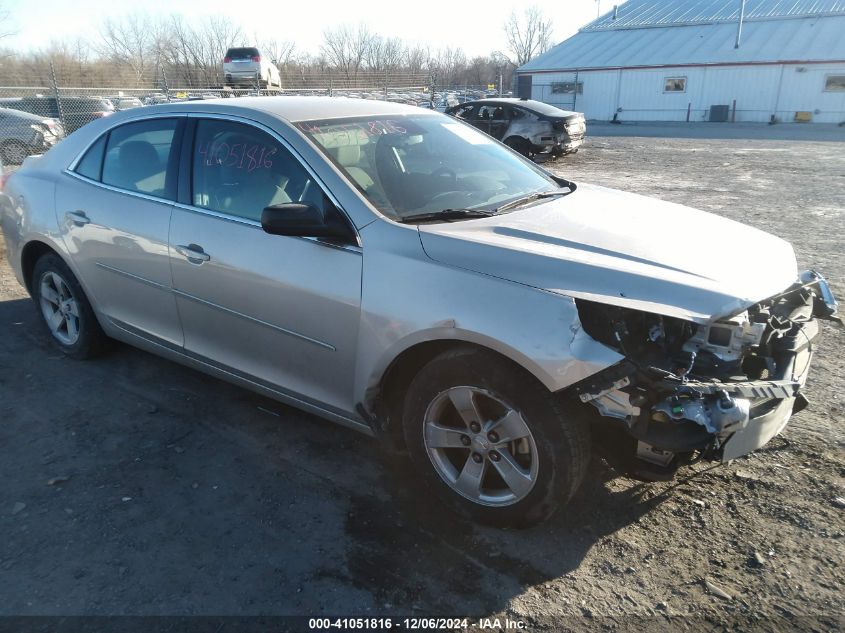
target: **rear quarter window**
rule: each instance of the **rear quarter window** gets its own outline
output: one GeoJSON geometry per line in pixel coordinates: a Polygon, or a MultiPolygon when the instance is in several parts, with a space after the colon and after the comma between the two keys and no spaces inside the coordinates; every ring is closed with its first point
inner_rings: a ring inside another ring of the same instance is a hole
{"type": "Polygon", "coordinates": [[[103,157],[106,144],[107,134],[100,137],[88,150],[76,166],[75,172],[84,177],[94,180],[99,181],[101,176],[103,157]]]}

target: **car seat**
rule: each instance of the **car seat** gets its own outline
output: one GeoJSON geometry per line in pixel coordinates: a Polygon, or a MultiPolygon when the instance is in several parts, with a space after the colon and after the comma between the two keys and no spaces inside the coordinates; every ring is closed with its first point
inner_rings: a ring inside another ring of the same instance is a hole
{"type": "Polygon", "coordinates": [[[338,162],[360,188],[366,191],[374,185],[374,181],[365,170],[360,167],[361,157],[361,149],[360,145],[348,145],[338,147],[336,157],[338,162]]]}
{"type": "Polygon", "coordinates": [[[119,145],[116,163],[117,168],[109,169],[109,160],[104,167],[103,181],[107,184],[126,189],[138,191],[155,195],[162,195],[165,189],[165,183],[166,169],[162,166],[158,153],[153,145],[146,141],[129,141],[119,145]]]}

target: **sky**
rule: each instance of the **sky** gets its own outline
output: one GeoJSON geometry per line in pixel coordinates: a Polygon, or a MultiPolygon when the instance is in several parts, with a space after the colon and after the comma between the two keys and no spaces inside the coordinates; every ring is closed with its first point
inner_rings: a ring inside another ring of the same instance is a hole
{"type": "MultiPolygon", "coordinates": [[[[342,23],[356,24],[363,23],[379,34],[428,45],[434,50],[448,46],[461,47],[468,56],[485,55],[495,50],[506,51],[506,41],[502,26],[510,12],[526,6],[518,0],[485,0],[481,2],[461,2],[453,0],[425,0],[416,2],[375,0],[336,0],[309,2],[297,0],[148,0],[0,0],[10,15],[0,30],[15,33],[2,44],[25,49],[37,49],[48,45],[53,40],[74,39],[96,40],[99,26],[103,19],[134,13],[153,15],[179,13],[189,18],[211,15],[224,15],[241,24],[246,33],[260,39],[271,38],[296,41],[298,51],[316,53],[324,30],[342,23]]],[[[539,7],[553,20],[555,44],[566,38],[597,16],[597,0],[527,0],[539,7]]],[[[606,12],[622,0],[600,0],[601,11],[606,12]]]]}

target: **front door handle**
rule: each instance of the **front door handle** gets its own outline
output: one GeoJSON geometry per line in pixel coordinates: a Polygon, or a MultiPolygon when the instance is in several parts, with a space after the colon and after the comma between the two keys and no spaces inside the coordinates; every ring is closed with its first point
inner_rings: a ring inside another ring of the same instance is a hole
{"type": "Polygon", "coordinates": [[[201,246],[194,244],[190,244],[188,245],[178,245],[174,248],[178,253],[186,258],[189,262],[197,264],[202,264],[202,263],[210,260],[210,255],[204,252],[203,248],[201,246]]]}
{"type": "Polygon", "coordinates": [[[66,219],[74,225],[80,227],[89,224],[91,221],[87,216],[84,211],[78,211],[67,212],[65,215],[66,219]]]}

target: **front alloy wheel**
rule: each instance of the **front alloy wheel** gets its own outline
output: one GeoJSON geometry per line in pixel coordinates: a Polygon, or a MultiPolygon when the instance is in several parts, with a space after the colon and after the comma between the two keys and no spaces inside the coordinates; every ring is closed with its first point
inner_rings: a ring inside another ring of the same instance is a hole
{"type": "Polygon", "coordinates": [[[526,497],[536,483],[539,466],[537,448],[530,430],[521,414],[500,398],[483,389],[466,386],[457,386],[442,392],[435,397],[426,411],[424,430],[424,442],[429,457],[440,477],[457,493],[476,503],[489,506],[506,506],[516,503],[526,497]]]}
{"type": "Polygon", "coordinates": [[[584,476],[590,457],[590,448],[588,427],[578,408],[558,394],[551,393],[531,375],[505,358],[485,349],[460,347],[441,353],[421,368],[409,386],[405,397],[402,422],[405,444],[418,474],[448,507],[477,521],[505,527],[526,527],[542,521],[571,498],[584,476]]]}

